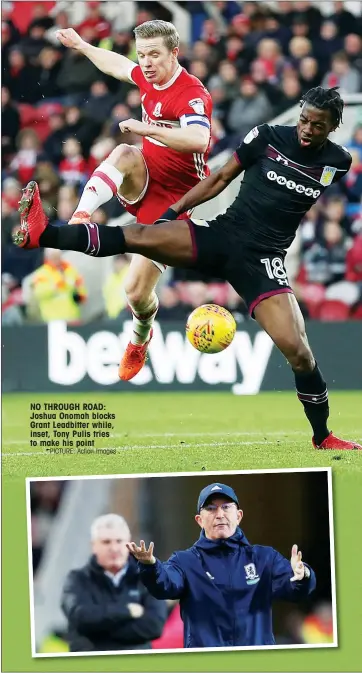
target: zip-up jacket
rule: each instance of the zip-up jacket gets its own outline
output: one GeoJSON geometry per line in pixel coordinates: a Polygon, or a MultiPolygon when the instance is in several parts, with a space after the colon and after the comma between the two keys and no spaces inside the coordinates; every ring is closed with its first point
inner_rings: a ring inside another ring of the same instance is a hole
{"type": "Polygon", "coordinates": [[[275,645],[272,627],[272,603],[274,599],[300,601],[313,591],[316,585],[315,572],[308,566],[311,576],[300,581],[290,582],[293,573],[290,562],[272,547],[250,544],[239,527],[234,535],[226,539],[216,540],[207,539],[203,530],[199,540],[187,550],[175,552],[165,563],[158,560],[152,565],[139,563],[141,580],[154,597],[160,599],[180,599],[181,616],[184,623],[184,648],[191,648],[275,645]]]}

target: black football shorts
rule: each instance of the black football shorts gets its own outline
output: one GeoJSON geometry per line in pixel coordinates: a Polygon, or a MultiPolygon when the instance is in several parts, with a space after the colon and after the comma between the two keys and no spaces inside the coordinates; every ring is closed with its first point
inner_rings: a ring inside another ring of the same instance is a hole
{"type": "Polygon", "coordinates": [[[208,221],[191,218],[188,220],[193,246],[193,266],[204,273],[228,281],[245,302],[250,315],[254,317],[254,309],[262,300],[277,294],[294,292],[290,288],[284,265],[284,255],[277,252],[257,250],[253,249],[232,231],[216,220],[208,221]]]}

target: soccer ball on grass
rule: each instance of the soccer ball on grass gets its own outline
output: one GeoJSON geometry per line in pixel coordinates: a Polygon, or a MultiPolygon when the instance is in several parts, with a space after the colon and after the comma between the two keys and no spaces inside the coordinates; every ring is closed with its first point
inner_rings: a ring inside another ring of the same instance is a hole
{"type": "Polygon", "coordinates": [[[186,335],[191,344],[199,351],[203,353],[215,354],[225,350],[231,343],[235,335],[236,329],[236,323],[231,313],[224,308],[215,304],[205,304],[195,309],[190,315],[187,321],[186,328],[186,335]]]}

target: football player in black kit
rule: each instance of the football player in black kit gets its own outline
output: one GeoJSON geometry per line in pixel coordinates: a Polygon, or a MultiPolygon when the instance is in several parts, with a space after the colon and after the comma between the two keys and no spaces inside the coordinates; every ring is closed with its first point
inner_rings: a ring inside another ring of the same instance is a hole
{"type": "Polygon", "coordinates": [[[345,450],[362,449],[362,445],[337,438],[328,428],[329,407],[327,387],[307,340],[304,321],[298,303],[289,285],[284,265],[285,254],[303,217],[328,186],[344,177],[351,166],[351,156],[346,150],[327,138],[342,122],[343,102],[336,88],[328,89],[317,87],[310,90],[302,97],[300,117],[296,126],[271,126],[264,124],[250,131],[224,166],[194,187],[152,225],[132,224],[124,228],[103,226],[96,223],[59,227],[48,226],[41,204],[36,182],[29,183],[20,202],[21,223],[13,241],[22,248],[45,247],[78,251],[95,256],[108,256],[123,253],[138,253],[153,260],[175,267],[191,267],[228,281],[245,301],[252,316],[269,335],[290,364],[294,375],[297,394],[313,430],[313,446],[318,449],[345,450]],[[215,197],[244,170],[245,172],[238,196],[226,212],[207,222],[203,220],[176,220],[178,214],[189,210],[215,197]]]}

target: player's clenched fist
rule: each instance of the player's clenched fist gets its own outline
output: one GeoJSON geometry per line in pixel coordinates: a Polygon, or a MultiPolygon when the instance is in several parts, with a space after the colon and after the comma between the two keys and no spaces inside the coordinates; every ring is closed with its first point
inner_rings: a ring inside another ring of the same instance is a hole
{"type": "Polygon", "coordinates": [[[71,48],[78,50],[82,49],[86,43],[80,36],[73,28],[68,28],[57,31],[56,36],[59,41],[66,47],[71,48]]]}
{"type": "Polygon", "coordinates": [[[147,564],[153,564],[157,561],[153,555],[154,544],[155,543],[151,542],[148,549],[146,549],[145,543],[142,539],[140,542],[140,546],[138,546],[133,542],[127,543],[127,547],[130,552],[136,559],[142,563],[147,564]]]}
{"type": "Polygon", "coordinates": [[[135,119],[130,118],[119,123],[119,127],[122,133],[129,132],[137,134],[143,136],[147,136],[150,131],[150,125],[135,119]]]}

